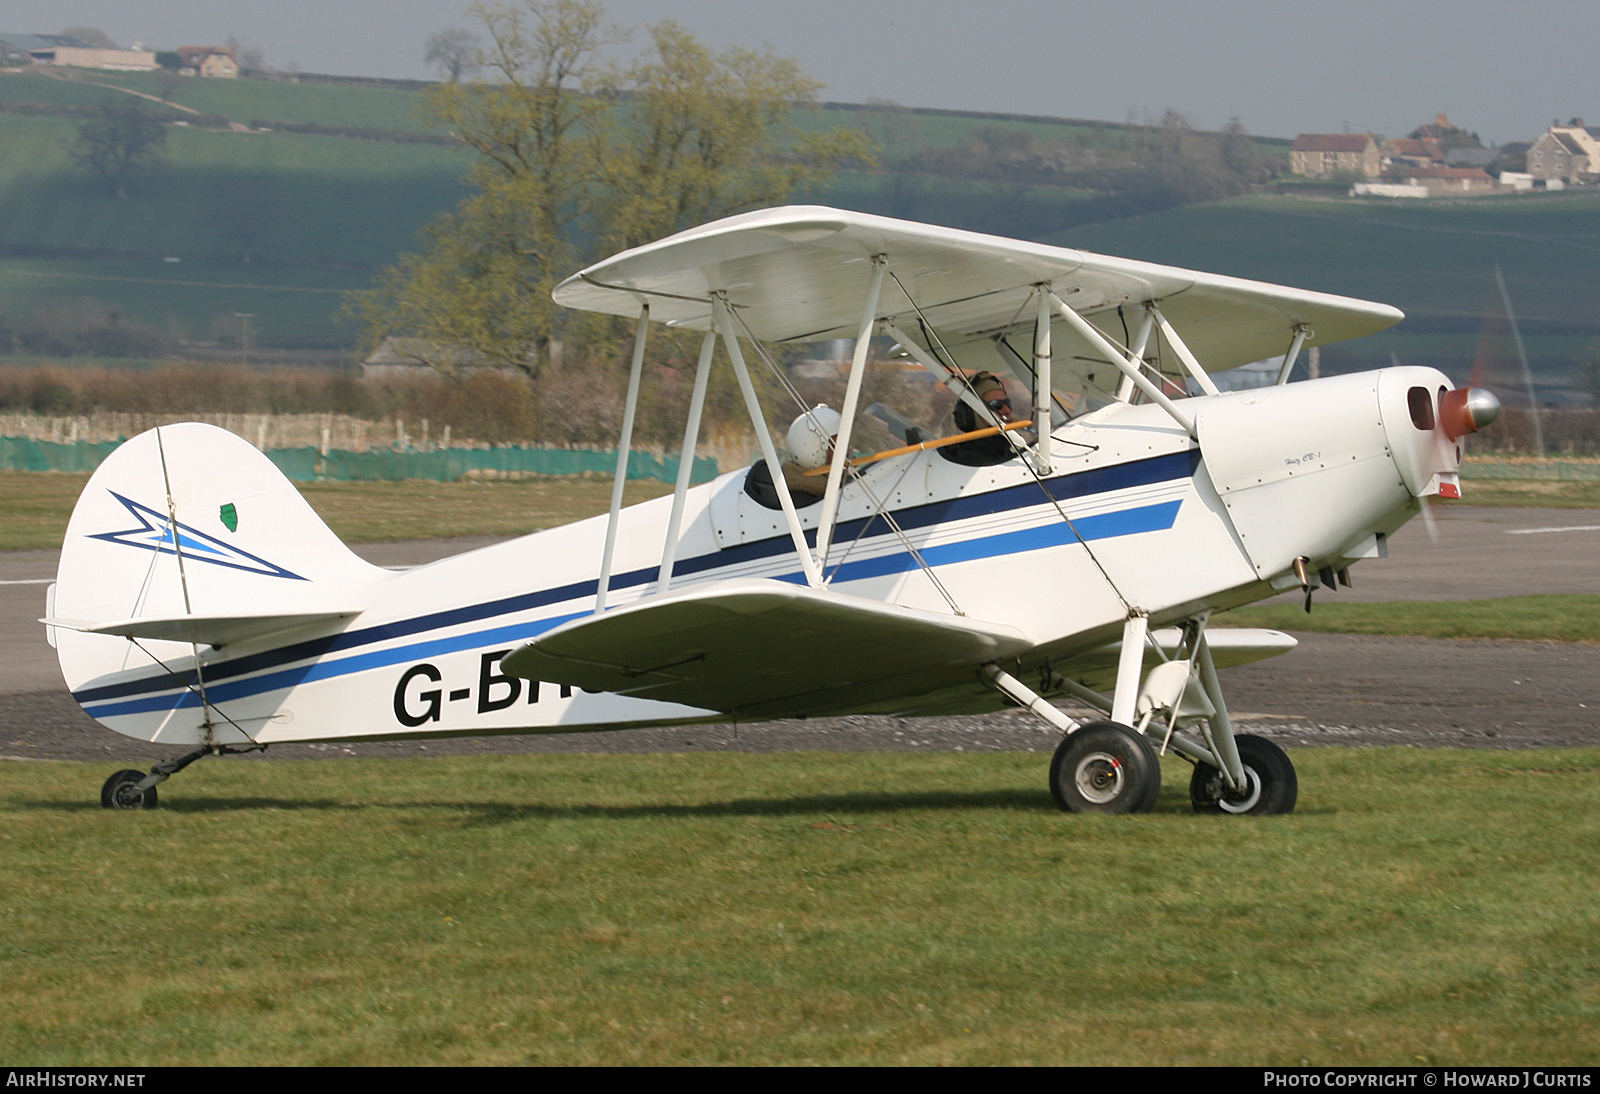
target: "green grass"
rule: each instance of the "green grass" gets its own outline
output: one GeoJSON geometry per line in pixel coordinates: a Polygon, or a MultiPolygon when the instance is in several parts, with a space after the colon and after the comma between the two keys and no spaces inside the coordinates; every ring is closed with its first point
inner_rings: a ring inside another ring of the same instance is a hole
{"type": "Polygon", "coordinates": [[[60,548],[72,509],[88,479],[88,475],[0,471],[0,550],[60,548]]]}
{"type": "MultiPolygon", "coordinates": [[[[398,541],[444,536],[519,535],[559,526],[607,511],[612,484],[602,476],[575,476],[511,482],[440,483],[420,481],[369,483],[300,483],[297,487],[337,535],[347,543],[398,541]]],[[[87,480],[88,475],[0,471],[0,550],[59,548],[72,510],[87,480]]],[[[628,482],[623,500],[630,505],[671,492],[670,485],[648,479],[628,482]]]]}
{"type": "Polygon", "coordinates": [[[108,94],[106,90],[84,82],[57,79],[24,70],[14,70],[0,75],[0,102],[35,103],[53,106],[95,106],[105,100],[108,94]]]}
{"type": "Polygon", "coordinates": [[[1600,838],[1600,751],[1297,750],[1301,810],[1283,819],[1196,817],[1187,810],[1185,765],[1171,762],[1156,814],[1123,819],[1059,815],[1045,793],[1045,754],[579,755],[284,763],[204,762],[164,786],[161,810],[132,814],[101,811],[96,797],[110,764],[0,764],[0,1057],[32,1065],[441,1064],[1595,1064],[1600,898],[1591,877],[1600,838]]]}
{"type": "Polygon", "coordinates": [[[1447,507],[1459,505],[1505,507],[1576,508],[1600,508],[1600,482],[1576,481],[1491,480],[1472,478],[1468,476],[1463,483],[1463,498],[1457,502],[1434,502],[1447,507]]]}
{"type": "Polygon", "coordinates": [[[1267,196],[1246,197],[1074,229],[1044,241],[1396,303],[1410,314],[1478,319],[1494,290],[1493,265],[1500,263],[1523,319],[1552,318],[1591,321],[1595,261],[1600,252],[1600,194],[1577,193],[1389,205],[1353,201],[1267,196]],[[1419,268],[1438,275],[1419,285],[1415,280],[1419,268]]]}
{"type": "MultiPolygon", "coordinates": [[[[416,115],[419,93],[407,90],[354,86],[306,84],[250,79],[237,80],[184,78],[168,82],[166,100],[205,114],[225,116],[242,124],[258,120],[415,132],[439,132],[436,128],[424,125],[416,115]]],[[[74,72],[75,79],[66,80],[25,72],[0,77],[0,101],[29,102],[63,105],[95,105],[114,93],[99,85],[125,88],[151,95],[163,96],[163,88],[154,73],[116,72],[74,72]]]]}
{"type": "MultiPolygon", "coordinates": [[[[915,179],[907,193],[891,195],[884,176],[845,172],[808,199],[894,215],[906,210],[935,221],[958,220],[994,232],[1393,303],[1431,326],[1404,325],[1391,334],[1329,348],[1323,359],[1328,370],[1386,364],[1391,352],[1465,378],[1477,346],[1477,323],[1494,300],[1493,266],[1500,264],[1525,321],[1529,352],[1542,381],[1575,377],[1593,354],[1591,334],[1540,332],[1537,319],[1592,325],[1596,258],[1600,253],[1600,194],[1577,193],[1416,203],[1392,203],[1262,194],[1050,234],[1082,191],[954,179],[915,179]]],[[[466,195],[461,179],[469,158],[450,149],[281,133],[263,134],[171,129],[166,167],[131,181],[128,199],[118,202],[67,156],[76,131],[71,118],[0,115],[1,248],[37,254],[64,247],[95,255],[182,256],[186,262],[237,263],[248,277],[206,272],[226,282],[279,284],[284,266],[337,267],[361,281],[415,245],[417,230],[466,195]],[[239,236],[241,210],[253,210],[263,228],[247,245],[239,236]]],[[[262,119],[415,131],[417,92],[249,80],[173,80],[175,102],[241,120],[262,119]]],[[[260,312],[262,344],[349,345],[357,332],[333,323],[336,302],[325,308],[263,292],[240,306],[152,273],[157,285],[63,278],[62,294],[98,296],[157,326],[174,318],[198,338],[218,318],[236,310],[260,312]]],[[[915,144],[956,147],[984,126],[1029,133],[1042,141],[1073,139],[1113,148],[1134,135],[1090,126],[915,115],[915,144]]],[[[92,105],[109,91],[32,75],[0,76],[0,99],[92,105]]],[[[822,111],[797,116],[804,126],[857,124],[860,112],[822,111]]],[[[104,73],[96,80],[154,92],[152,75],[104,73]]],[[[0,314],[10,315],[38,293],[10,297],[0,285],[0,314]]]]}
{"type": "Polygon", "coordinates": [[[1461,601],[1399,601],[1380,603],[1338,603],[1317,599],[1310,615],[1304,612],[1297,593],[1293,603],[1266,604],[1237,609],[1218,617],[1218,625],[1334,633],[1404,635],[1457,639],[1499,639],[1566,642],[1600,642],[1600,595],[1550,594],[1461,601]]]}
{"type": "MultiPolygon", "coordinates": [[[[608,511],[613,483],[603,476],[571,476],[508,482],[303,483],[298,488],[334,531],[347,543],[397,541],[442,536],[485,535],[520,535],[560,526],[608,511]]],[[[625,486],[624,503],[632,504],[671,493],[671,485],[653,480],[632,480],[625,486]]]]}
{"type": "Polygon", "coordinates": [[[76,131],[68,118],[0,116],[0,133],[12,154],[0,159],[0,198],[9,212],[0,222],[0,247],[16,254],[50,255],[63,250],[81,255],[0,258],[0,316],[19,318],[44,301],[73,296],[95,296],[162,330],[176,328],[189,338],[205,339],[237,312],[252,312],[259,345],[348,347],[358,331],[337,318],[346,291],[369,286],[373,272],[415,246],[417,233],[432,218],[455,205],[467,192],[460,179],[468,161],[448,148],[353,141],[321,136],[171,129],[164,163],[130,180],[127,199],[118,200],[67,156],[76,131]]]}
{"type": "Polygon", "coordinates": [[[13,154],[0,161],[0,193],[10,213],[0,225],[0,246],[15,248],[68,248],[150,256],[243,257],[238,225],[252,214],[260,223],[251,248],[259,260],[367,267],[391,261],[398,251],[413,246],[417,230],[436,214],[454,206],[467,193],[460,179],[469,161],[451,148],[364,141],[291,133],[258,133],[170,128],[163,164],[130,179],[127,199],[114,198],[99,179],[72,163],[68,154],[77,130],[68,118],[0,116],[0,130],[13,154]]]}
{"type": "MultiPolygon", "coordinates": [[[[579,476],[512,482],[298,483],[298,487],[333,529],[348,542],[401,540],[448,535],[514,535],[559,525],[603,512],[609,503],[610,483],[603,478],[579,476]]],[[[84,475],[0,471],[0,550],[55,547],[59,545],[72,509],[88,477],[84,475]]],[[[1476,481],[1469,484],[1470,502],[1475,505],[1539,505],[1549,507],[1600,507],[1600,483],[1476,481]]],[[[1228,616],[1238,625],[1282,626],[1308,630],[1305,614],[1290,606],[1271,605],[1235,611],[1228,616]],[[1294,624],[1241,622],[1243,612],[1288,613],[1294,624]]],[[[642,480],[629,483],[626,499],[630,504],[669,492],[668,485],[642,480]]],[[[1361,608],[1377,606],[1334,605],[1319,601],[1314,619],[1324,619],[1329,608],[1361,608]]]]}
{"type": "MultiPolygon", "coordinates": [[[[168,100],[207,114],[221,115],[246,124],[255,120],[306,123],[359,128],[436,133],[441,130],[424,124],[415,113],[420,97],[417,91],[374,87],[318,84],[256,79],[185,78],[172,82],[168,100]]],[[[98,73],[90,77],[97,82],[116,85],[151,94],[160,94],[156,78],[152,73],[98,73]]]]}
{"type": "MultiPolygon", "coordinates": [[[[186,259],[173,264],[152,258],[102,259],[0,258],[0,314],[18,324],[35,308],[68,298],[89,297],[106,301],[159,330],[201,340],[238,336],[240,312],[250,313],[251,344],[307,348],[335,348],[349,344],[356,330],[338,317],[347,291],[369,287],[372,278],[368,271],[270,263],[243,264],[236,259],[186,259]]],[[[4,360],[7,365],[19,363],[15,357],[4,360]]],[[[225,351],[237,358],[237,349],[225,351]]]]}

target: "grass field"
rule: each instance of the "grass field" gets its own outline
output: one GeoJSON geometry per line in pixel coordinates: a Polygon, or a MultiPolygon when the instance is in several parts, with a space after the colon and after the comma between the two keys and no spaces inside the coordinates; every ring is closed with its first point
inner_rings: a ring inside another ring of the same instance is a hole
{"type": "MultiPolygon", "coordinates": [[[[1435,333],[1417,324],[1324,351],[1325,365],[1372,367],[1387,363],[1392,350],[1405,361],[1455,362],[1444,370],[1463,379],[1471,368],[1477,329],[1486,312],[1500,313],[1493,267],[1501,267],[1520,317],[1526,324],[1544,320],[1593,324],[1597,261],[1600,253],[1600,193],[1573,193],[1432,202],[1389,203],[1274,196],[1252,196],[1078,228],[1042,238],[1045,242],[1391,303],[1415,319],[1456,324],[1458,333],[1435,333]]],[[[1567,372],[1593,357],[1594,334],[1580,335],[1538,334],[1527,342],[1535,373],[1567,372]]]]}
{"type": "MultiPolygon", "coordinates": [[[[420,94],[412,90],[351,85],[333,85],[254,79],[184,79],[165,82],[168,100],[206,114],[221,115],[245,124],[258,120],[437,134],[441,130],[425,125],[416,114],[420,94]]],[[[105,73],[93,73],[91,80],[158,95],[162,87],[153,73],[105,73]]]]}
{"type": "MultiPolygon", "coordinates": [[[[910,179],[911,192],[894,196],[886,176],[846,172],[804,199],[894,215],[910,210],[934,222],[981,220],[983,230],[1394,303],[1418,320],[1390,334],[1328,350],[1328,370],[1386,362],[1391,352],[1465,375],[1476,347],[1476,322],[1494,302],[1493,266],[1501,264],[1522,314],[1535,371],[1570,376],[1593,356],[1594,261],[1600,250],[1600,194],[1579,193],[1406,203],[1266,194],[1056,232],[1081,191],[954,179],[910,179]],[[1540,330],[1540,319],[1578,325],[1577,331],[1540,330]]],[[[0,115],[0,195],[8,214],[0,223],[0,249],[39,255],[67,247],[88,255],[184,256],[186,262],[237,261],[248,276],[177,277],[172,269],[149,272],[150,284],[114,283],[61,258],[63,273],[82,272],[81,285],[62,278],[61,295],[95,295],[161,327],[173,316],[199,338],[208,322],[237,310],[262,314],[261,338],[279,345],[351,344],[356,332],[333,324],[334,306],[308,318],[311,302],[268,291],[241,306],[220,305],[201,288],[199,301],[188,301],[175,281],[210,279],[274,286],[299,284],[283,267],[315,265],[369,273],[414,246],[417,229],[461,200],[467,157],[448,148],[286,134],[171,129],[166,167],[131,181],[128,199],[119,202],[67,158],[75,123],[67,117],[0,115]]],[[[247,122],[255,119],[419,132],[416,91],[265,81],[171,80],[174,102],[247,122]]],[[[909,114],[903,149],[960,147],[984,127],[1026,134],[1042,142],[1069,139],[1111,149],[1137,137],[1115,127],[909,114]]],[[[90,106],[112,91],[28,74],[0,76],[0,99],[90,106]]],[[[806,126],[873,124],[870,112],[829,110],[799,116],[806,126]]],[[[104,73],[95,79],[155,93],[152,75],[104,73]]],[[[9,303],[0,287],[0,314],[28,301],[9,303]]]]}
{"type": "Polygon", "coordinates": [[[1488,480],[1468,478],[1463,486],[1463,498],[1458,502],[1434,502],[1442,506],[1464,505],[1506,507],[1589,508],[1600,508],[1600,482],[1512,480],[1488,480]]]}
{"type": "Polygon", "coordinates": [[[1318,600],[1310,614],[1304,612],[1297,594],[1292,603],[1273,603],[1240,608],[1217,617],[1218,625],[1333,633],[1403,635],[1453,639],[1499,639],[1566,642],[1600,642],[1600,595],[1547,594],[1463,601],[1403,601],[1347,604],[1318,600]]]}
{"type": "Polygon", "coordinates": [[[0,116],[9,155],[0,159],[0,197],[8,211],[0,231],[0,315],[15,322],[41,303],[87,295],[113,304],[142,321],[191,339],[215,337],[237,312],[251,312],[256,344],[292,347],[350,346],[358,331],[338,319],[346,291],[368,287],[373,271],[415,246],[417,232],[432,218],[455,205],[467,192],[460,179],[468,161],[451,149],[302,135],[170,128],[165,163],[131,179],[126,199],[113,198],[100,181],[68,161],[75,130],[71,118],[0,116]]]}
{"type": "MultiPolygon", "coordinates": [[[[174,264],[152,259],[74,259],[0,258],[0,296],[11,310],[7,318],[23,319],[35,307],[81,296],[104,300],[165,333],[198,340],[237,339],[241,313],[249,313],[251,346],[328,349],[349,346],[357,331],[338,317],[348,291],[366,288],[372,283],[369,271],[260,263],[243,264],[237,259],[190,259],[174,264]]],[[[217,351],[238,359],[237,348],[217,351]]],[[[0,358],[7,365],[16,358],[0,358]]]]}
{"type": "MultiPolygon", "coordinates": [[[[297,483],[297,487],[338,536],[350,543],[416,539],[443,536],[516,535],[557,526],[607,511],[612,483],[603,477],[576,476],[512,482],[435,483],[421,480],[390,483],[297,483]]],[[[0,471],[0,550],[59,547],[72,509],[89,476],[81,475],[0,471]]],[[[625,503],[631,504],[670,492],[670,485],[650,480],[634,480],[625,487],[625,503]]]]}
{"type": "Polygon", "coordinates": [[[0,161],[0,189],[10,213],[0,227],[0,245],[9,248],[67,248],[158,257],[243,257],[245,234],[257,260],[353,265],[383,264],[413,243],[416,231],[432,217],[456,204],[467,193],[459,180],[469,161],[451,148],[351,140],[319,135],[169,128],[164,163],[131,178],[126,199],[116,199],[97,178],[71,163],[69,153],[77,131],[70,118],[0,116],[0,127],[13,154],[0,161]]]}
{"type": "MultiPolygon", "coordinates": [[[[581,476],[517,482],[304,483],[297,486],[334,530],[349,542],[414,539],[445,535],[519,534],[602,513],[609,503],[609,481],[581,476]]],[[[0,471],[0,550],[58,547],[72,509],[88,476],[0,471]]],[[[1468,501],[1474,505],[1541,506],[1571,508],[1600,507],[1600,482],[1471,481],[1468,501]]],[[[642,480],[628,484],[628,503],[668,493],[666,484],[642,480]]]]}
{"type": "Polygon", "coordinates": [[[1600,905],[1591,870],[1600,844],[1600,751],[1297,750],[1301,809],[1289,818],[1198,817],[1188,811],[1185,765],[1170,762],[1156,813],[1123,819],[1060,815],[1048,800],[1044,753],[565,756],[199,764],[164,786],[154,813],[107,813],[96,802],[107,765],[0,763],[0,1056],[16,1065],[249,1064],[1595,1064],[1600,905]]]}

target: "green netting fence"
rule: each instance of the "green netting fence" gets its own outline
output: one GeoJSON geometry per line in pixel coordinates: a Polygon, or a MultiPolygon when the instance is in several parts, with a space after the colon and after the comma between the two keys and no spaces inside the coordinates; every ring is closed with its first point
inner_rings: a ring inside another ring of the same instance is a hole
{"type": "MultiPolygon", "coordinates": [[[[407,450],[330,451],[325,457],[316,447],[271,449],[265,454],[291,481],[396,481],[414,479],[447,482],[465,478],[534,475],[565,476],[588,473],[613,474],[616,464],[616,451],[503,446],[488,448],[452,448],[427,451],[407,450]]],[[[32,471],[89,472],[97,467],[121,442],[57,443],[26,438],[0,438],[0,469],[32,471]]],[[[627,477],[675,482],[680,462],[678,456],[659,456],[651,452],[631,451],[627,477]]],[[[693,483],[708,482],[720,473],[716,459],[696,456],[691,475],[693,483]]]]}

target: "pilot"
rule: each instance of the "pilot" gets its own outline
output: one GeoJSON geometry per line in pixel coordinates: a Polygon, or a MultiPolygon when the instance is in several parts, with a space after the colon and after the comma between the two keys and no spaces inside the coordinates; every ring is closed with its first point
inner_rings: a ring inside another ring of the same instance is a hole
{"type": "Polygon", "coordinates": [[[807,475],[803,472],[828,466],[832,461],[835,441],[840,427],[841,415],[825,404],[818,405],[796,418],[790,427],[786,439],[790,456],[784,463],[784,475],[792,493],[798,492],[821,497],[825,492],[828,475],[807,475]]]}
{"type": "MultiPolygon", "coordinates": [[[[966,466],[988,466],[1004,462],[1015,455],[1015,447],[1004,434],[996,434],[943,447],[938,450],[947,460],[966,466]]],[[[993,373],[982,371],[973,376],[969,382],[972,390],[1000,423],[1007,424],[1017,420],[1014,416],[1011,401],[1004,383],[993,373]]],[[[964,400],[958,400],[952,412],[953,421],[960,432],[968,432],[988,427],[988,421],[980,422],[974,409],[964,400]]]]}
{"type": "MultiPolygon", "coordinates": [[[[803,508],[821,501],[826,490],[827,474],[805,475],[805,471],[829,466],[841,421],[839,413],[823,403],[795,418],[787,434],[788,457],[782,461],[782,471],[796,508],[803,508]]],[[[745,491],[766,508],[779,509],[781,505],[766,462],[758,459],[746,478],[745,491]]]]}

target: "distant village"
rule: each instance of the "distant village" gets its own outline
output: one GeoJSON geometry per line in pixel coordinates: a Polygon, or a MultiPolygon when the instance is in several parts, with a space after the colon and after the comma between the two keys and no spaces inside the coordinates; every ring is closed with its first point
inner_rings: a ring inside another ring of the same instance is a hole
{"type": "MultiPolygon", "coordinates": [[[[1583,118],[1570,118],[1564,125],[1554,118],[1546,131],[1534,139],[1485,148],[1476,134],[1456,126],[1442,113],[1402,138],[1387,138],[1369,133],[1298,134],[1289,151],[1290,175],[1349,184],[1349,195],[1418,199],[1561,190],[1572,186],[1600,186],[1600,127],[1587,127],[1583,118]]],[[[136,41],[130,49],[117,48],[107,41],[86,41],[70,35],[0,34],[0,66],[56,66],[127,71],[168,71],[199,78],[237,78],[247,69],[234,45],[185,45],[171,51],[149,50],[136,41]]]]}
{"type": "Polygon", "coordinates": [[[229,46],[181,46],[172,51],[147,50],[141,42],[135,42],[129,50],[66,35],[0,34],[0,64],[14,65],[18,64],[126,71],[172,70],[182,75],[218,78],[238,78],[242,72],[236,48],[229,46]]]}
{"type": "Polygon", "coordinates": [[[1548,129],[1532,141],[1484,147],[1475,134],[1453,125],[1443,113],[1403,138],[1386,139],[1369,133],[1299,134],[1290,150],[1290,173],[1310,178],[1350,181],[1352,195],[1403,198],[1453,197],[1537,190],[1555,190],[1600,183],[1600,127],[1587,127],[1582,118],[1571,118],[1565,125],[1553,119],[1548,129]]]}

